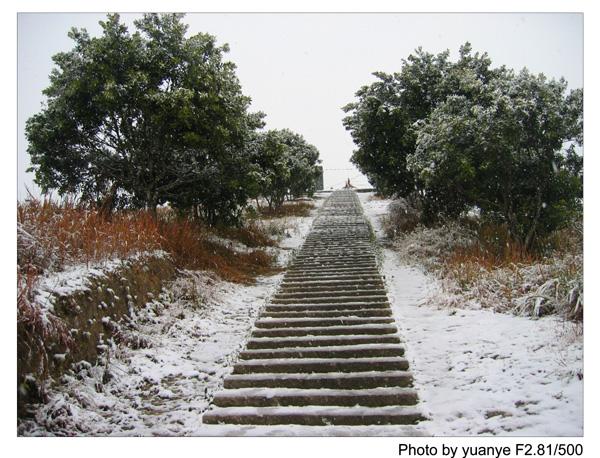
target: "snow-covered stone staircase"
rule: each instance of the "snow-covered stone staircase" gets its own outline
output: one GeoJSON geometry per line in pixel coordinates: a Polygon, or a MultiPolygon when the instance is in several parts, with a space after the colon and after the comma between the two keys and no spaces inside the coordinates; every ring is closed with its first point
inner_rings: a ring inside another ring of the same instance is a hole
{"type": "Polygon", "coordinates": [[[418,397],[412,386],[412,378],[382,280],[378,271],[370,227],[363,215],[359,200],[353,191],[334,191],[324,204],[302,248],[284,277],[281,287],[256,322],[250,339],[231,375],[224,380],[225,389],[215,395],[213,409],[203,415],[204,424],[223,423],[265,425],[285,424],[316,425],[368,425],[415,424],[424,418],[417,407],[418,397]]]}

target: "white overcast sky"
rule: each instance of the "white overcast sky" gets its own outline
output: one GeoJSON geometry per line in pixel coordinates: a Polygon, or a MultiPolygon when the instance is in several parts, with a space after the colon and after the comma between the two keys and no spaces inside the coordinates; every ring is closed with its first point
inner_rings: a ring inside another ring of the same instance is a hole
{"type": "MultiPolygon", "coordinates": [[[[252,98],[252,109],[266,112],[267,128],[288,128],[300,133],[319,149],[325,170],[325,188],[340,187],[348,177],[356,185],[367,185],[367,180],[348,162],[354,146],[349,133],[343,128],[341,107],[352,100],[357,88],[374,80],[370,73],[377,71],[393,72],[401,69],[401,61],[419,46],[432,53],[450,49],[454,58],[461,43],[470,40],[475,51],[487,51],[494,65],[505,65],[517,69],[527,66],[532,72],[542,72],[551,77],[565,77],[571,88],[583,87],[583,15],[563,13],[457,14],[406,13],[398,14],[194,14],[186,15],[184,21],[189,24],[189,33],[207,32],[216,36],[219,43],[229,43],[231,51],[226,57],[235,63],[244,93],[252,98]]],[[[52,64],[51,55],[72,48],[72,42],[66,35],[71,26],[84,27],[94,36],[100,33],[98,22],[105,14],[23,13],[18,16],[18,198],[24,198],[26,186],[35,191],[31,175],[24,171],[29,165],[24,129],[26,119],[40,110],[43,97],[41,92],[47,85],[52,64]]],[[[136,15],[124,14],[123,19],[131,26],[136,15]]]]}

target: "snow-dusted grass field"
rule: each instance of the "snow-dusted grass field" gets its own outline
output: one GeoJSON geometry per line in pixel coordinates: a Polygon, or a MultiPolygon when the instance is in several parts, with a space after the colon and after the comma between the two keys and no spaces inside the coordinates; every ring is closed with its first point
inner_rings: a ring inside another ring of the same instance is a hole
{"type": "MultiPolygon", "coordinates": [[[[392,249],[382,247],[382,271],[400,332],[406,340],[407,356],[410,361],[422,407],[431,420],[421,424],[433,435],[534,435],[565,436],[583,434],[583,339],[575,324],[554,317],[535,319],[490,311],[455,307],[448,308],[443,286],[417,266],[404,265],[392,249]]],[[[371,221],[377,237],[384,237],[379,218],[386,213],[389,200],[372,199],[372,194],[359,194],[366,215],[371,221]]]]}

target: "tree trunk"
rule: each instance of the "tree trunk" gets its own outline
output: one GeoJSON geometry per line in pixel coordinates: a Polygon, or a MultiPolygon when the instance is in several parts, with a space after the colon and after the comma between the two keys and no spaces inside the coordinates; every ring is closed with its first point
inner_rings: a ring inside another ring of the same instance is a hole
{"type": "Polygon", "coordinates": [[[150,213],[154,221],[157,221],[157,213],[158,199],[156,195],[156,192],[150,191],[152,190],[147,190],[146,193],[146,207],[147,209],[150,213]]]}
{"type": "Polygon", "coordinates": [[[113,183],[110,188],[108,192],[104,198],[100,206],[99,211],[100,216],[107,221],[110,221],[112,216],[112,212],[115,204],[115,200],[118,187],[117,187],[116,183],[113,183]]]}
{"type": "Polygon", "coordinates": [[[535,236],[537,229],[537,227],[541,213],[542,207],[541,195],[541,191],[538,187],[536,195],[536,206],[535,215],[530,228],[525,239],[525,248],[529,251],[534,240],[535,240],[535,236]]]}
{"type": "Polygon", "coordinates": [[[157,204],[152,204],[149,206],[149,210],[152,217],[154,221],[157,221],[158,217],[157,212],[157,204]]]}

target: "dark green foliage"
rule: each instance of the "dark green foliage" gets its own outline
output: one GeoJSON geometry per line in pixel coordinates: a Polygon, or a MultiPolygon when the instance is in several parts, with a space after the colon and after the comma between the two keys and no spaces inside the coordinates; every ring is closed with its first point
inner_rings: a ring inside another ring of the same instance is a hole
{"type": "Polygon", "coordinates": [[[136,31],[131,35],[115,13],[102,22],[103,34],[92,39],[85,30],[72,29],[69,35],[76,43],[71,51],[54,55],[55,67],[50,77],[50,86],[43,92],[47,97],[46,107],[27,121],[26,132],[36,181],[43,190],[57,189],[60,194],[75,193],[89,201],[101,202],[109,198],[116,205],[153,208],[168,201],[176,207],[193,208],[210,222],[234,220],[248,197],[246,186],[250,172],[248,142],[256,128],[263,127],[262,114],[248,113],[250,99],[242,94],[233,63],[224,61],[223,56],[228,50],[227,46],[217,46],[215,37],[201,33],[188,38],[179,14],[147,14],[135,23],[136,31]]]}
{"type": "Polygon", "coordinates": [[[503,67],[493,69],[487,54],[473,54],[468,43],[461,47],[458,62],[449,62],[447,51],[436,56],[419,50],[404,61],[401,72],[391,75],[375,73],[380,80],[357,91],[358,101],[343,108],[349,115],[343,120],[358,147],[351,159],[382,193],[421,199],[426,223],[449,217],[456,217],[468,210],[478,209],[484,217],[506,225],[514,238],[530,248],[539,235],[545,235],[567,223],[581,207],[583,162],[575,147],[582,144],[582,90],[567,92],[566,81],[547,80],[544,75],[532,75],[526,69],[517,74],[503,67]]]}
{"type": "Polygon", "coordinates": [[[316,182],[320,172],[319,163],[320,163],[318,150],[312,145],[308,144],[302,136],[286,129],[281,130],[270,130],[256,135],[252,143],[252,166],[254,170],[253,197],[257,198],[261,196],[265,198],[270,209],[282,205],[286,197],[299,197],[303,195],[312,195],[316,189],[316,182]]]}

